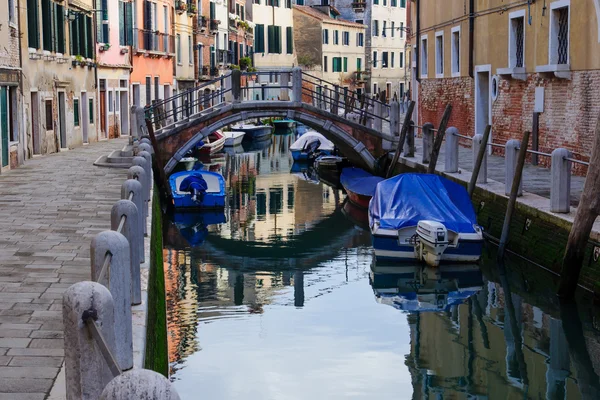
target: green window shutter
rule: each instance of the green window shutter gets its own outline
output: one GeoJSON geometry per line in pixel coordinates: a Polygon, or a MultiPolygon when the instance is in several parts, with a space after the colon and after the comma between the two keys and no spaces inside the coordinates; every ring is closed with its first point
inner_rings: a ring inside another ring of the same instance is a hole
{"type": "Polygon", "coordinates": [[[43,50],[52,51],[52,24],[50,4],[50,0],[41,0],[42,10],[42,27],[43,31],[42,34],[43,50]]]}
{"type": "Polygon", "coordinates": [[[133,37],[134,33],[133,28],[133,15],[132,2],[126,2],[125,5],[125,29],[126,41],[126,45],[133,46],[133,37]]]}
{"type": "Polygon", "coordinates": [[[94,103],[93,99],[89,99],[89,122],[90,124],[94,124],[94,103]]]}
{"type": "Polygon", "coordinates": [[[356,69],[357,71],[361,71],[362,69],[362,60],[361,58],[357,58],[356,69]]]}
{"type": "Polygon", "coordinates": [[[95,53],[94,44],[94,40],[92,30],[93,23],[92,17],[86,17],[86,23],[87,41],[88,57],[92,59],[94,58],[94,51],[95,53]]]}
{"type": "Polygon", "coordinates": [[[348,59],[349,58],[345,57],[343,59],[343,72],[348,72],[348,59]]]}
{"type": "Polygon", "coordinates": [[[126,45],[125,44],[125,3],[121,1],[119,1],[119,44],[122,46],[126,45]]]}
{"type": "Polygon", "coordinates": [[[27,0],[27,12],[28,34],[28,46],[31,48],[37,49],[40,47],[39,26],[39,11],[38,0],[27,0]]]}
{"type": "Polygon", "coordinates": [[[293,31],[292,27],[286,27],[287,48],[287,54],[293,54],[293,31]]]}
{"type": "Polygon", "coordinates": [[[84,57],[88,57],[87,42],[86,32],[85,25],[85,19],[83,14],[80,14],[78,19],[77,20],[79,28],[79,36],[75,39],[79,42],[80,54],[84,57]]]}
{"type": "MultiPolygon", "coordinates": [[[[96,40],[98,43],[102,43],[102,14],[98,12],[95,13],[96,17],[96,40]]],[[[96,0],[95,2],[96,6],[94,7],[98,10],[101,9],[101,0],[96,0]]]]}
{"type": "Polygon", "coordinates": [[[255,28],[255,51],[258,53],[264,53],[265,48],[264,31],[264,25],[262,24],[258,24],[255,28]]]}
{"type": "Polygon", "coordinates": [[[56,4],[57,28],[57,38],[56,36],[57,43],[57,52],[64,54],[66,53],[65,44],[65,27],[64,6],[56,4]]]}
{"type": "Polygon", "coordinates": [[[379,0],[373,0],[373,4],[378,5],[379,4],[379,0]]]}
{"type": "Polygon", "coordinates": [[[214,2],[210,2],[210,19],[213,20],[215,19],[216,12],[215,9],[215,4],[214,2]]]}
{"type": "Polygon", "coordinates": [[[78,126],[80,125],[79,108],[79,101],[78,99],[74,99],[73,101],[74,119],[74,126],[78,126]]]}
{"type": "Polygon", "coordinates": [[[278,47],[277,48],[277,53],[280,54],[282,53],[282,31],[280,26],[276,26],[276,34],[278,47]]]}
{"type": "Polygon", "coordinates": [[[75,22],[73,21],[69,21],[69,33],[70,37],[69,46],[71,56],[76,54],[75,51],[74,46],[75,42],[74,37],[75,39],[75,22]]]}
{"type": "Polygon", "coordinates": [[[275,26],[271,25],[269,25],[267,30],[268,40],[268,53],[274,53],[275,51],[275,42],[274,44],[275,36],[275,26]]]}

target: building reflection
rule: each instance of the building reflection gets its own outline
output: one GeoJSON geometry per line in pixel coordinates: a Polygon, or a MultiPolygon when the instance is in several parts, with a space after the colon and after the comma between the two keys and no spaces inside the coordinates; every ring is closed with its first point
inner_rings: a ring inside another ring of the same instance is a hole
{"type": "Polygon", "coordinates": [[[598,374],[600,367],[599,357],[591,357],[600,351],[595,332],[585,332],[576,309],[551,315],[526,302],[520,294],[511,291],[506,276],[500,276],[499,282],[488,281],[458,304],[452,302],[447,290],[459,290],[463,287],[473,288],[473,281],[463,284],[459,275],[450,286],[447,279],[440,279],[439,274],[433,274],[433,279],[418,271],[408,272],[402,269],[380,272],[374,267],[371,282],[378,302],[391,305],[408,313],[411,341],[411,352],[405,359],[411,373],[413,385],[413,399],[466,399],[479,398],[502,399],[559,399],[600,398],[598,374]],[[419,307],[408,307],[399,299],[389,300],[393,295],[408,298],[407,292],[410,288],[419,300],[419,307]]]}

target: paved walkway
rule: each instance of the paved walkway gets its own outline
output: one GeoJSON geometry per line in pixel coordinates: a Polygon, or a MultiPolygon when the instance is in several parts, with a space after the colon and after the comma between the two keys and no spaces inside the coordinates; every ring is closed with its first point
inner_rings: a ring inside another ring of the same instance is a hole
{"type": "Polygon", "coordinates": [[[47,396],[63,362],[62,294],[72,283],[90,279],[89,242],[95,234],[110,227],[110,210],[115,201],[120,198],[120,188],[126,177],[126,170],[94,167],[93,162],[100,156],[121,148],[127,143],[126,138],[97,143],[60,153],[29,160],[24,166],[0,175],[0,400],[43,399],[47,396]]]}
{"type": "MultiPolygon", "coordinates": [[[[545,168],[526,163],[524,168],[523,177],[523,190],[550,199],[551,176],[551,172],[549,168],[545,168]]],[[[498,182],[505,183],[505,157],[496,155],[488,155],[488,179],[494,180],[498,182]]],[[[579,176],[571,176],[571,206],[576,207],[579,203],[585,181],[585,177],[579,176]]],[[[459,169],[470,172],[473,168],[473,149],[459,146],[459,169]]],[[[416,138],[416,160],[421,161],[422,157],[422,138],[416,138]]],[[[437,163],[437,168],[443,168],[445,161],[445,153],[443,144],[437,163]]]]}

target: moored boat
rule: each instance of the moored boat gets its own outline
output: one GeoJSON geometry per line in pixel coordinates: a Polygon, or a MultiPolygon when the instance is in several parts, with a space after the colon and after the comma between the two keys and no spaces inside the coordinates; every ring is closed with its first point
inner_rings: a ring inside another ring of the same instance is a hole
{"type": "Polygon", "coordinates": [[[316,131],[312,131],[303,135],[294,142],[289,148],[295,161],[299,161],[308,160],[319,155],[329,155],[333,153],[335,148],[332,142],[316,131]]]}
{"type": "Polygon", "coordinates": [[[369,208],[369,203],[376,190],[377,184],[384,180],[381,177],[373,175],[362,169],[354,167],[349,167],[347,168],[343,168],[340,178],[340,182],[345,190],[350,201],[356,205],[365,209],[369,208]]]}
{"type": "Polygon", "coordinates": [[[483,234],[481,228],[477,223],[474,209],[465,188],[458,184],[440,176],[427,174],[402,174],[379,183],[369,207],[369,222],[374,250],[378,261],[423,261],[432,266],[437,266],[442,262],[476,262],[480,259],[483,245],[483,234]]]}
{"type": "Polygon", "coordinates": [[[297,122],[293,120],[289,119],[283,119],[281,120],[274,120],[273,123],[274,126],[276,131],[282,131],[293,130],[296,126],[297,122]]]}
{"type": "Polygon", "coordinates": [[[232,127],[233,130],[237,131],[246,132],[244,139],[251,140],[261,140],[265,139],[270,136],[273,129],[274,128],[269,125],[240,124],[232,127]]]}
{"type": "Polygon", "coordinates": [[[197,149],[200,154],[213,154],[223,149],[225,142],[226,138],[221,131],[216,131],[205,137],[202,141],[203,145],[197,149]]]}
{"type": "Polygon", "coordinates": [[[192,170],[195,164],[198,160],[198,159],[194,157],[189,156],[187,157],[183,157],[180,161],[184,166],[185,170],[190,171],[192,170]]]}
{"type": "Polygon", "coordinates": [[[224,146],[227,147],[234,147],[240,145],[241,145],[242,142],[246,133],[241,131],[227,131],[229,132],[224,132],[225,140],[224,146]]]}
{"type": "Polygon", "coordinates": [[[193,170],[195,171],[183,171],[172,174],[169,179],[173,200],[173,204],[175,208],[199,208],[204,209],[219,208],[223,208],[225,204],[225,182],[223,176],[218,173],[207,171],[193,170]]]}

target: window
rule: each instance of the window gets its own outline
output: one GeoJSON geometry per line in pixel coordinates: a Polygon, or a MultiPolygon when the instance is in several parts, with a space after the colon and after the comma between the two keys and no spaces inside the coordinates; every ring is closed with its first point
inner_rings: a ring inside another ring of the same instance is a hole
{"type": "Polygon", "coordinates": [[[114,91],[110,90],[108,92],[108,111],[110,112],[114,112],[113,96],[113,92],[114,91]]]}
{"type": "Polygon", "coordinates": [[[373,93],[371,94],[376,94],[374,95],[378,94],[378,87],[377,83],[374,83],[373,86],[373,93]]]}
{"type": "Polygon", "coordinates": [[[290,8],[291,10],[292,6],[292,1],[290,0],[286,0],[285,6],[286,8],[290,8]]]}
{"type": "Polygon", "coordinates": [[[177,63],[180,64],[182,63],[181,58],[182,57],[181,50],[181,36],[182,35],[178,34],[176,36],[176,51],[177,63]]]}
{"type": "Polygon", "coordinates": [[[383,21],[383,23],[381,35],[382,37],[386,37],[387,35],[386,31],[387,27],[387,21],[383,21]]]}
{"type": "Polygon", "coordinates": [[[354,21],[358,24],[362,24],[361,25],[363,24],[363,20],[362,19],[358,19],[354,21]]]}
{"type": "Polygon", "coordinates": [[[154,79],[154,88],[155,100],[159,100],[160,99],[159,94],[159,86],[160,88],[159,82],[159,78],[157,75],[154,79]]]}
{"type": "Polygon", "coordinates": [[[451,54],[451,65],[452,63],[451,71],[453,76],[460,75],[460,26],[452,28],[451,54]]]}
{"type": "Polygon", "coordinates": [[[328,57],[326,56],[324,56],[323,67],[324,72],[328,72],[328,57]]]}
{"type": "Polygon", "coordinates": [[[93,99],[89,99],[89,109],[88,113],[89,117],[89,122],[90,124],[94,124],[94,101],[93,99]]]}
{"type": "Polygon", "coordinates": [[[363,47],[364,45],[364,33],[357,33],[357,37],[356,42],[358,47],[363,47]]]}
{"type": "Polygon", "coordinates": [[[8,0],[8,7],[9,23],[12,24],[16,24],[16,19],[15,4],[15,0],[8,0]]]}
{"type": "Polygon", "coordinates": [[[372,35],[375,36],[379,36],[379,25],[378,20],[373,20],[372,29],[373,30],[372,35]]]}
{"type": "Polygon", "coordinates": [[[340,57],[333,57],[332,60],[332,72],[342,72],[342,58],[340,57]]]}
{"type": "Polygon", "coordinates": [[[397,0],[391,0],[391,5],[392,7],[396,7],[397,5],[397,0]]]}
{"type": "Polygon", "coordinates": [[[377,58],[378,54],[377,51],[374,51],[373,54],[373,58],[372,62],[373,68],[377,68],[377,58]]]}
{"type": "Polygon", "coordinates": [[[510,13],[509,24],[509,68],[520,68],[524,67],[524,30],[525,10],[510,13]]]}
{"type": "Polygon", "coordinates": [[[350,33],[346,31],[343,31],[342,35],[343,35],[342,39],[343,45],[348,46],[349,46],[350,42],[350,33]]]}
{"type": "Polygon", "coordinates": [[[146,77],[146,105],[151,105],[151,85],[152,87],[151,77],[146,77]]]}
{"type": "Polygon", "coordinates": [[[46,131],[50,131],[54,129],[53,124],[53,101],[51,100],[45,100],[45,129],[46,131]]]}
{"type": "Polygon", "coordinates": [[[390,68],[394,68],[395,58],[395,54],[396,53],[392,52],[390,54],[390,59],[391,63],[390,68]]]}
{"type": "Polygon", "coordinates": [[[39,9],[38,0],[27,0],[27,8],[28,42],[28,48],[38,49],[40,48],[39,27],[39,9]]]}
{"type": "Polygon", "coordinates": [[[287,26],[289,27],[286,27],[286,53],[289,54],[293,54],[293,31],[291,26],[287,26]]]}
{"type": "MultiPolygon", "coordinates": [[[[164,32],[167,33],[168,25],[168,8],[165,4],[163,7],[163,24],[164,32]]],[[[201,4],[202,2],[200,1],[199,3],[201,4]]]]}
{"type": "Polygon", "coordinates": [[[240,6],[240,16],[242,21],[246,20],[245,19],[245,8],[242,4],[242,6],[240,6]]]}
{"type": "Polygon", "coordinates": [[[379,0],[373,0],[373,4],[376,5],[378,5],[379,4],[379,0]]]}
{"type": "Polygon", "coordinates": [[[387,0],[383,0],[383,6],[387,6],[387,0]]]}
{"type": "Polygon", "coordinates": [[[327,29],[323,29],[323,44],[329,44],[329,30],[327,29]]]}
{"type": "Polygon", "coordinates": [[[265,42],[264,29],[264,25],[262,24],[257,24],[255,27],[255,45],[254,45],[256,53],[264,53],[265,51],[265,42]]]}
{"type": "Polygon", "coordinates": [[[427,77],[428,69],[428,61],[427,36],[423,36],[421,39],[421,48],[420,52],[421,58],[421,76],[423,77],[427,77]]]}
{"type": "Polygon", "coordinates": [[[437,32],[435,38],[436,47],[435,45],[436,54],[436,77],[443,77],[444,73],[444,55],[443,36],[443,32],[437,32]]]}
{"type": "Polygon", "coordinates": [[[43,50],[50,52],[54,52],[64,54],[65,50],[64,17],[64,7],[49,0],[41,0],[42,10],[42,38],[43,50]]]}
{"type": "Polygon", "coordinates": [[[362,71],[362,57],[361,59],[360,57],[356,59],[356,69],[358,72],[362,71]]]}
{"type": "Polygon", "coordinates": [[[401,52],[399,54],[399,68],[404,68],[404,54],[405,53],[401,52]]]}
{"type": "Polygon", "coordinates": [[[552,13],[551,11],[550,32],[549,64],[568,64],[570,59],[569,56],[569,1],[559,1],[551,3],[552,13]]]}
{"type": "Polygon", "coordinates": [[[74,121],[74,125],[75,127],[80,126],[80,112],[79,99],[74,99],[73,101],[74,121]]]}
{"type": "Polygon", "coordinates": [[[388,52],[383,52],[382,55],[382,62],[381,64],[382,68],[388,68],[388,52]]]}
{"type": "Polygon", "coordinates": [[[99,11],[97,14],[98,21],[97,26],[97,43],[109,43],[109,28],[108,5],[108,0],[96,0],[96,7],[99,11]]]}
{"type": "Polygon", "coordinates": [[[304,0],[296,0],[296,4],[299,5],[304,5],[304,0]]]}
{"type": "Polygon", "coordinates": [[[349,58],[345,57],[343,59],[343,72],[348,72],[348,59],[349,58]]]}
{"type": "Polygon", "coordinates": [[[338,30],[334,30],[334,37],[333,44],[335,45],[339,45],[339,32],[338,30]]]}
{"type": "Polygon", "coordinates": [[[403,38],[404,34],[404,23],[402,22],[400,22],[399,37],[402,38],[403,38]]]}
{"type": "Polygon", "coordinates": [[[268,28],[268,53],[275,54],[282,54],[281,31],[281,26],[269,25],[268,28]]]}
{"type": "Polygon", "coordinates": [[[406,8],[406,0],[400,0],[400,8],[406,8]]]}
{"type": "Polygon", "coordinates": [[[74,20],[69,22],[70,38],[70,51],[71,55],[80,56],[87,58],[93,58],[94,56],[93,36],[92,27],[92,18],[82,13],[78,13],[78,17],[74,20]]]}
{"type": "Polygon", "coordinates": [[[193,51],[192,38],[189,34],[188,37],[188,61],[190,65],[193,65],[193,51]]]}
{"type": "Polygon", "coordinates": [[[119,1],[119,44],[122,46],[133,46],[133,12],[132,7],[133,3],[129,2],[119,1]]]}
{"type": "Polygon", "coordinates": [[[254,0],[253,3],[256,4],[260,5],[261,3],[261,1],[259,0],[254,0]]]}
{"type": "Polygon", "coordinates": [[[394,37],[395,35],[395,22],[393,21],[391,21],[391,35],[389,36],[394,37]]]}

